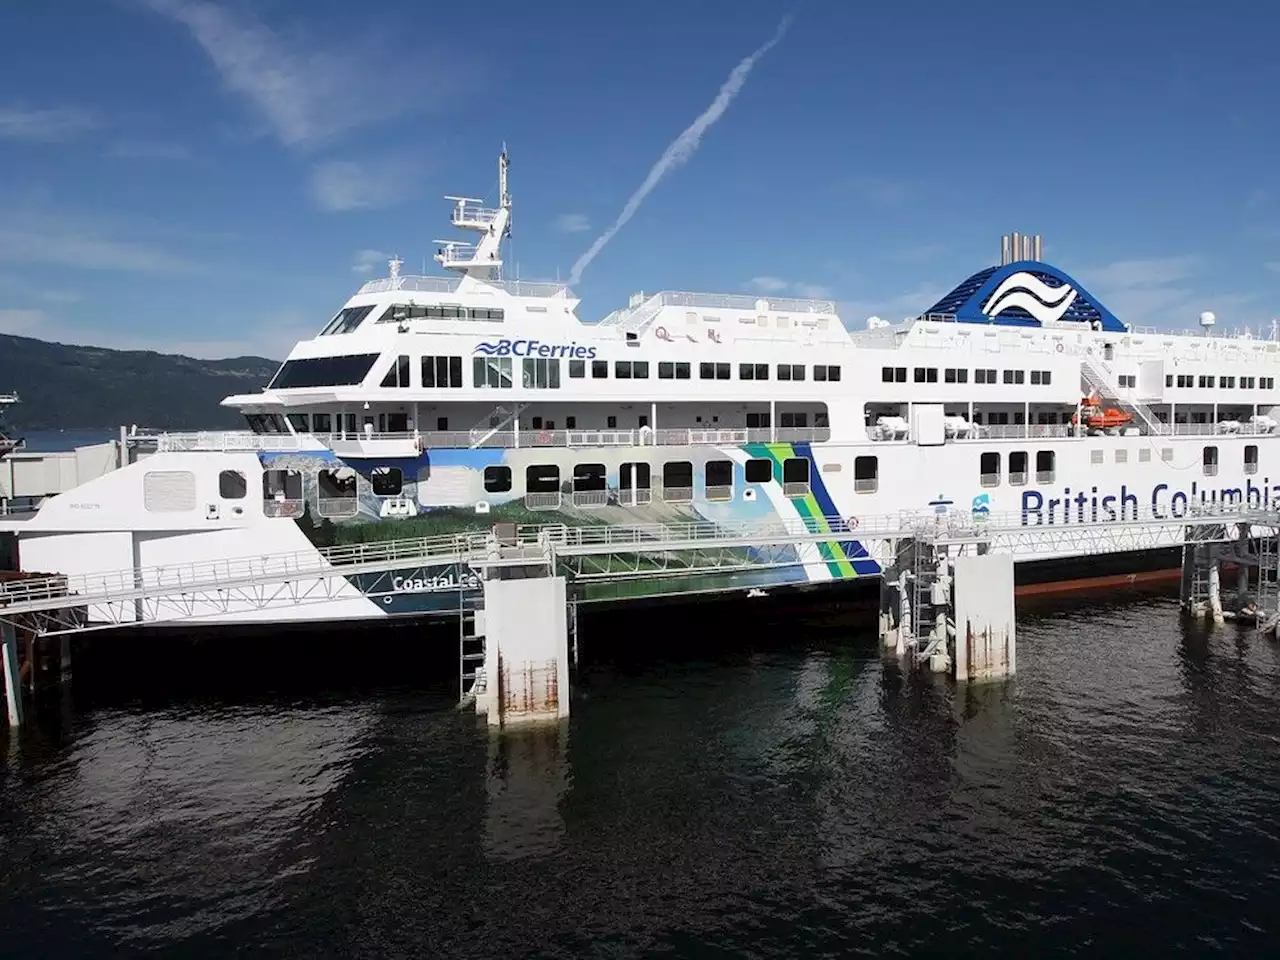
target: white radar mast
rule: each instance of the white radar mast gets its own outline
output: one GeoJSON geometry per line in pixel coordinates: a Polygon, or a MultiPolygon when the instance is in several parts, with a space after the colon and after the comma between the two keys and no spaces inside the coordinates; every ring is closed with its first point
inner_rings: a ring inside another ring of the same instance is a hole
{"type": "Polygon", "coordinates": [[[501,241],[510,235],[511,211],[511,199],[508,187],[509,158],[504,144],[498,163],[499,179],[499,208],[484,208],[481,200],[467,197],[445,196],[456,204],[450,221],[456,228],[481,234],[479,241],[473,244],[450,240],[436,240],[439,247],[434,258],[446,269],[484,280],[499,280],[502,274],[501,241]]]}

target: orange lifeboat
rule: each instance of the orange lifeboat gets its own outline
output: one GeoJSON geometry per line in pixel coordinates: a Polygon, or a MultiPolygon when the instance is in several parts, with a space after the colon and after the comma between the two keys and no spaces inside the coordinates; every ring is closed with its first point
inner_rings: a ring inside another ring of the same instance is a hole
{"type": "Polygon", "coordinates": [[[1100,398],[1097,394],[1082,398],[1079,414],[1072,416],[1071,421],[1073,425],[1080,423],[1090,430],[1105,430],[1122,428],[1131,424],[1133,418],[1128,412],[1115,408],[1102,406],[1100,398]]]}

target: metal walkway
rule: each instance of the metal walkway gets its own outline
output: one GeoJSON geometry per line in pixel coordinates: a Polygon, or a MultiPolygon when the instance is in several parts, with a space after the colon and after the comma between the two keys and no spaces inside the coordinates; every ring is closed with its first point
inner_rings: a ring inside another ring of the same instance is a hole
{"type": "Polygon", "coordinates": [[[731,523],[700,522],[625,526],[509,525],[501,532],[396,540],[273,555],[20,580],[0,585],[0,618],[48,634],[207,617],[211,618],[360,596],[375,598],[393,593],[392,577],[429,579],[442,568],[478,571],[495,564],[549,564],[575,581],[601,582],[688,576],[824,563],[835,546],[847,558],[892,564],[902,541],[915,540],[959,548],[974,545],[1020,557],[1049,554],[1079,556],[1237,539],[1240,524],[1280,529],[1280,511],[1216,505],[1178,517],[1142,512],[1127,521],[1037,525],[1024,513],[978,515],[907,513],[894,516],[731,523]],[[359,592],[346,579],[357,574],[366,577],[359,592]]]}

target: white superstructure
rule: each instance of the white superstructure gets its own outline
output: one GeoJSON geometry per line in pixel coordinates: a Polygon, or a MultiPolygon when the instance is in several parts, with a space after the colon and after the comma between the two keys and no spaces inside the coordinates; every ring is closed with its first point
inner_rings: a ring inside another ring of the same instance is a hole
{"type": "MultiPolygon", "coordinates": [[[[882,516],[905,510],[1022,511],[1028,525],[1132,518],[1135,510],[1178,511],[1200,501],[1280,502],[1279,345],[1274,338],[1215,335],[1206,314],[1201,335],[1130,328],[1070,277],[1041,260],[1040,237],[1006,236],[998,265],[979,272],[913,320],[849,330],[830,301],[676,292],[641,293],[597,323],[580,320],[575,296],[562,284],[503,279],[503,240],[511,230],[506,153],[499,161],[499,205],[453,196],[452,225],[476,235],[476,242],[437,241],[444,276],[404,276],[397,258],[386,276],[366,283],[312,339],[298,343],[264,390],[223,401],[246,415],[249,430],[161,436],[157,455],[52,499],[20,529],[23,567],[73,573],[186,559],[240,558],[347,538],[376,539],[531,517],[616,523],[683,517],[727,519],[882,516]]],[[[836,542],[831,559],[806,571],[812,581],[876,572],[848,543],[836,542]]],[[[349,603],[323,610],[324,617],[421,610],[373,604],[353,583],[349,603]]]]}

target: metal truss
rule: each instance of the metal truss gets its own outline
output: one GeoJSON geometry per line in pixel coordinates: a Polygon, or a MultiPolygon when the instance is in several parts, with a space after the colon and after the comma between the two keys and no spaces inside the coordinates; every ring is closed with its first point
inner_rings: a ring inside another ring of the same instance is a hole
{"type": "Polygon", "coordinates": [[[877,564],[891,563],[904,540],[940,547],[981,546],[1019,556],[1086,555],[1237,539],[1244,523],[1272,536],[1280,527],[1280,513],[1219,506],[1175,518],[1146,514],[1121,523],[1028,525],[1026,515],[958,515],[908,514],[871,518],[828,518],[724,524],[705,522],[627,526],[498,525],[493,532],[391,541],[287,554],[13,581],[0,587],[0,618],[50,634],[147,623],[236,616],[241,613],[331,602],[355,597],[378,598],[394,594],[394,578],[431,579],[440,568],[466,566],[479,572],[496,565],[545,564],[582,583],[734,573],[826,563],[821,544],[856,542],[877,564]],[[355,575],[365,579],[358,590],[348,582],[355,575]]]}

